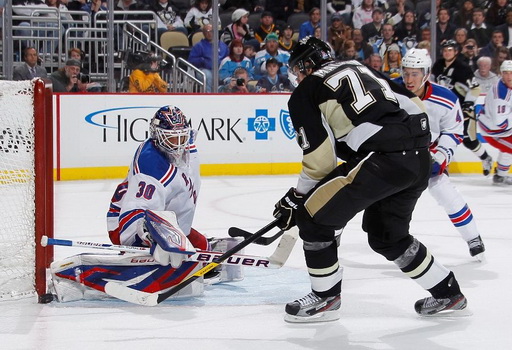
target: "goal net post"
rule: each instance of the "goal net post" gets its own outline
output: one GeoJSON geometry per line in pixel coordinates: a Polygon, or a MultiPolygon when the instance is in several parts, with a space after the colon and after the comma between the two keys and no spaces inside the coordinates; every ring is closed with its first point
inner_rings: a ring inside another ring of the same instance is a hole
{"type": "Polygon", "coordinates": [[[2,215],[0,222],[0,301],[18,299],[46,293],[46,270],[53,259],[53,247],[41,247],[40,242],[41,236],[46,235],[53,238],[54,222],[53,160],[53,113],[51,81],[42,79],[35,79],[31,81],[0,81],[0,211],[2,215]]]}

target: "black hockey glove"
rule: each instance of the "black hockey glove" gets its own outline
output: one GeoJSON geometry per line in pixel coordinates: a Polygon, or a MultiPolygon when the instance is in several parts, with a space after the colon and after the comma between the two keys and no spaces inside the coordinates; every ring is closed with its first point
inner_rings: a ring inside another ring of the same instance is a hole
{"type": "Polygon", "coordinates": [[[462,103],[461,106],[464,116],[465,119],[475,119],[474,103],[472,102],[466,101],[462,103]]]}
{"type": "Polygon", "coordinates": [[[301,205],[304,203],[304,199],[303,195],[297,193],[294,188],[290,188],[286,194],[280,201],[276,203],[274,213],[273,211],[273,216],[279,219],[278,227],[285,231],[288,230],[296,225],[296,211],[299,205],[301,205]]]}

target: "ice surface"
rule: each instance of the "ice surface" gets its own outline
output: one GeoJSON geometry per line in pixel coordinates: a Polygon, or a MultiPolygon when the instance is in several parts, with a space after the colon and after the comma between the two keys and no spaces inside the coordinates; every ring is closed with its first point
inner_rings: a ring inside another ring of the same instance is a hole
{"type": "MultiPolygon", "coordinates": [[[[467,245],[453,227],[442,209],[427,192],[419,200],[410,231],[428,247],[437,259],[454,271],[467,298],[471,317],[418,317],[413,309],[414,301],[428,295],[419,285],[405,277],[393,264],[370,250],[360,226],[360,215],[347,225],[343,233],[340,250],[341,264],[345,267],[342,300],[342,317],[339,321],[317,324],[291,324],[283,322],[284,304],[309,292],[309,283],[300,243],[296,245],[288,262],[281,270],[245,269],[246,278],[240,282],[208,287],[203,297],[178,301],[169,301],[152,308],[133,305],[120,301],[86,301],[40,305],[34,300],[0,302],[0,349],[196,349],[278,350],[315,349],[321,350],[336,349],[461,349],[509,349],[512,338],[511,266],[512,238],[512,188],[492,187],[490,178],[474,175],[452,176],[452,181],[463,195],[472,210],[487,248],[486,261],[479,263],[469,256],[467,245]]],[[[253,177],[204,177],[194,226],[208,236],[227,236],[227,230],[231,225],[254,231],[271,221],[273,205],[296,181],[295,176],[257,176],[253,177]]],[[[108,243],[104,216],[117,181],[74,181],[56,183],[56,237],[108,243]]],[[[275,245],[266,247],[250,245],[245,251],[250,254],[270,255],[275,245]]],[[[76,248],[56,247],[56,259],[86,251],[76,248]]]]}

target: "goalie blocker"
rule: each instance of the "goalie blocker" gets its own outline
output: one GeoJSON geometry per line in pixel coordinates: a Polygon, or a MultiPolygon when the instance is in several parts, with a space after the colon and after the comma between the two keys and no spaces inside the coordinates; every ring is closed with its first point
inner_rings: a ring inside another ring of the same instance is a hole
{"type": "MultiPolygon", "coordinates": [[[[158,243],[160,251],[158,261],[153,256],[146,253],[128,254],[79,254],[51,264],[50,268],[52,280],[49,284],[49,292],[55,295],[55,299],[61,302],[75,301],[84,299],[91,300],[110,298],[105,292],[105,286],[107,282],[114,281],[143,292],[152,293],[168,289],[178,284],[203,267],[203,263],[195,261],[187,261],[187,254],[171,252],[175,250],[194,251],[192,245],[178,227],[174,213],[170,212],[155,212],[147,210],[145,218],[145,223],[152,240],[158,243]],[[162,265],[162,261],[167,261],[167,264],[162,265]],[[161,257],[168,254],[167,258],[161,257]]],[[[222,265],[220,273],[220,282],[238,281],[244,278],[242,265],[222,265]]],[[[204,279],[201,277],[172,297],[179,298],[198,296],[204,292],[204,279]]],[[[241,239],[228,238],[215,240],[217,252],[225,252],[238,243],[241,239]]]]}

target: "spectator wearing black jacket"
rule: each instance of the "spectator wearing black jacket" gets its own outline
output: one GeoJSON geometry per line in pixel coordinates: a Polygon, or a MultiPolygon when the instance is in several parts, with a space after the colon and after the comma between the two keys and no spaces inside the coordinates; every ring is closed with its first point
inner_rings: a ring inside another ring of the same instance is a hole
{"type": "Polygon", "coordinates": [[[472,23],[468,31],[468,37],[475,39],[479,47],[483,47],[489,43],[493,29],[490,25],[486,24],[485,19],[485,15],[484,11],[480,8],[475,8],[473,11],[472,23]]]}

